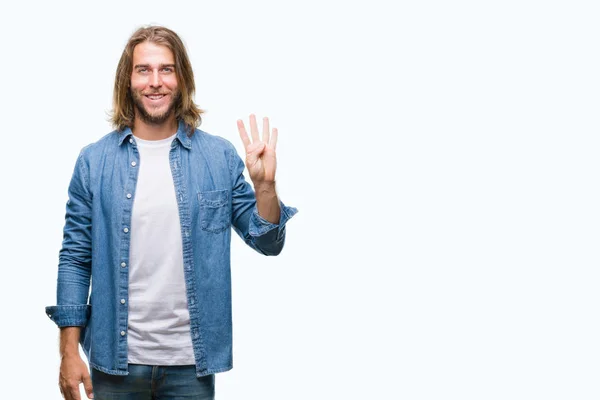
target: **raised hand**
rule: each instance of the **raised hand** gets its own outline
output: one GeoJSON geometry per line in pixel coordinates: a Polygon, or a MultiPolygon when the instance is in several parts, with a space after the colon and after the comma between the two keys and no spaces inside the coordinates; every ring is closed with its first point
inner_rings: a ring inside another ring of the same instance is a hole
{"type": "Polygon", "coordinates": [[[244,123],[241,119],[237,121],[237,124],[240,136],[244,144],[246,156],[245,163],[252,181],[255,186],[263,184],[269,184],[274,183],[275,179],[276,165],[276,146],[278,133],[276,128],[270,130],[268,117],[263,117],[263,129],[262,136],[260,138],[255,115],[251,113],[250,118],[251,141],[245,129],[244,123]]]}

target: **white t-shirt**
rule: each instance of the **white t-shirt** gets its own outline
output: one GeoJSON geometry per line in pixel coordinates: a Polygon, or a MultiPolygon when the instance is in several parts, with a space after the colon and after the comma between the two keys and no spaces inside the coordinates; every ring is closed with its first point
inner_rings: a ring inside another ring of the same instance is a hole
{"type": "Polygon", "coordinates": [[[170,147],[175,135],[166,139],[151,141],[135,138],[140,157],[138,178],[132,212],[129,281],[128,363],[155,365],[190,365],[195,364],[190,332],[190,323],[184,275],[181,229],[175,190],[169,160],[170,147]]]}

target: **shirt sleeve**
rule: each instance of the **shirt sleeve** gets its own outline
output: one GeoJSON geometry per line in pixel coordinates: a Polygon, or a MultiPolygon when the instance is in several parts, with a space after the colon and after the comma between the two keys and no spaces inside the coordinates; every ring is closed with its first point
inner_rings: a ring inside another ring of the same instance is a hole
{"type": "Polygon", "coordinates": [[[83,151],[79,154],[69,186],[62,245],[59,255],[57,286],[57,305],[46,307],[46,315],[60,327],[69,326],[85,326],[89,318],[91,309],[88,302],[91,272],[91,262],[92,198],[89,188],[89,170],[83,157],[83,151]]]}

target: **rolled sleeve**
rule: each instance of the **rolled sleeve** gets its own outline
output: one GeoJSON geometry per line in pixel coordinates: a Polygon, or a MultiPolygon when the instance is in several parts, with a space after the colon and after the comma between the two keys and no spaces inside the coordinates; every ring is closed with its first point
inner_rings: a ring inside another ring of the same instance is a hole
{"type": "Polygon", "coordinates": [[[82,327],[86,325],[91,313],[91,306],[87,305],[59,305],[57,306],[49,306],[45,308],[47,316],[56,323],[58,327],[76,326],[80,326],[82,327]]]}
{"type": "Polygon", "coordinates": [[[294,216],[298,211],[296,208],[284,205],[284,204],[280,199],[279,203],[280,207],[280,220],[278,224],[272,223],[261,217],[258,212],[256,205],[250,218],[249,231],[250,236],[257,237],[264,235],[274,229],[277,229],[277,239],[280,239],[284,232],[285,226],[288,220],[294,216]]]}

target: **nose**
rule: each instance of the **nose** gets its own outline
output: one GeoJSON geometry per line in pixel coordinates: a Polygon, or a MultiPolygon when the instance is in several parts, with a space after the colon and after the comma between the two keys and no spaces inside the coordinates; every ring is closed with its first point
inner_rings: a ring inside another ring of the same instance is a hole
{"type": "Polygon", "coordinates": [[[149,85],[153,88],[158,88],[163,85],[162,84],[161,78],[159,73],[158,70],[154,70],[150,79],[149,85]]]}

